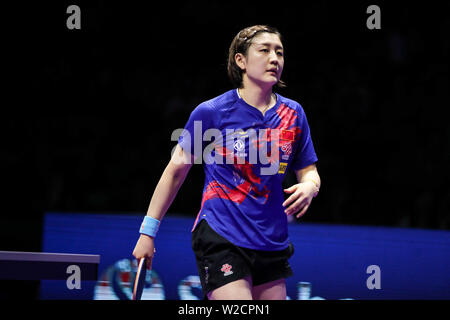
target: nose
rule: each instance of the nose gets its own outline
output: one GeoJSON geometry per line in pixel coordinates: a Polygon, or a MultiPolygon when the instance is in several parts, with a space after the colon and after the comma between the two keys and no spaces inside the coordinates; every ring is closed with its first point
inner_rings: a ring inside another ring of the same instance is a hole
{"type": "Polygon", "coordinates": [[[279,58],[275,51],[271,51],[270,56],[269,54],[270,63],[275,65],[279,65],[279,58]]]}

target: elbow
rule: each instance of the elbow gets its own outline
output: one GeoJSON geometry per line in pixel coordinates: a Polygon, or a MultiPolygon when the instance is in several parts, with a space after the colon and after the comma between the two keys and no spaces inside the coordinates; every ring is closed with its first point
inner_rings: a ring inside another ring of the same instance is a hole
{"type": "Polygon", "coordinates": [[[178,164],[171,162],[170,161],[168,165],[166,168],[165,172],[169,175],[175,180],[184,179],[188,173],[192,165],[193,164],[183,164],[185,163],[178,164]]]}

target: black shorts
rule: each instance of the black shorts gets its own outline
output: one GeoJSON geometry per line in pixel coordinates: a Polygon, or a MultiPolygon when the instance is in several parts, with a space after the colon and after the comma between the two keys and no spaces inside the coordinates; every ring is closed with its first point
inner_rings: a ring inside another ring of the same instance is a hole
{"type": "Polygon", "coordinates": [[[205,298],[207,293],[228,283],[250,276],[252,280],[252,285],[255,286],[292,276],[293,272],[289,264],[288,260],[292,255],[294,251],[292,243],[286,249],[277,251],[268,251],[256,250],[240,247],[233,244],[218,234],[210,227],[204,218],[196,227],[192,234],[192,247],[195,254],[200,280],[205,298]]]}

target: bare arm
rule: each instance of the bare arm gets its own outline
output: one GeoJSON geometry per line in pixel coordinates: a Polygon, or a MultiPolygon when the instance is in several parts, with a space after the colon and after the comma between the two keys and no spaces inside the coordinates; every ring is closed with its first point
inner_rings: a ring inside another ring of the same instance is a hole
{"type": "Polygon", "coordinates": [[[307,210],[309,207],[313,198],[318,194],[321,184],[321,180],[316,167],[315,164],[313,164],[295,172],[297,179],[299,183],[292,186],[284,190],[286,193],[291,194],[285,201],[282,205],[286,208],[285,212],[287,215],[291,215],[297,213],[297,218],[301,217],[307,210]]]}
{"type": "MultiPolygon", "coordinates": [[[[175,198],[189,171],[192,166],[193,159],[187,154],[177,145],[171,159],[165,169],[155,189],[146,215],[161,221],[175,198]]],[[[154,246],[154,238],[145,234],[141,234],[135,247],[132,255],[138,259],[145,257],[152,258],[155,251],[154,246]]],[[[151,258],[148,266],[150,269],[151,263],[151,258]]]]}
{"type": "Polygon", "coordinates": [[[174,199],[185,179],[192,165],[193,161],[189,161],[189,156],[177,145],[174,153],[170,161],[166,167],[155,189],[147,211],[147,215],[152,217],[161,221],[174,199]]]}

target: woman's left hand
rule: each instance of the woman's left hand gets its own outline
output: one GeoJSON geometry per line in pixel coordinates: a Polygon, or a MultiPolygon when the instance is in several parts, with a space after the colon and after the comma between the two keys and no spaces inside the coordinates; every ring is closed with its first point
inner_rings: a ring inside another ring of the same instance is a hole
{"type": "Polygon", "coordinates": [[[318,192],[319,190],[315,184],[311,181],[307,181],[305,182],[296,184],[284,190],[284,192],[291,195],[284,201],[283,206],[285,209],[285,213],[289,216],[298,213],[296,216],[298,218],[302,216],[306,212],[310,205],[313,198],[318,192]]]}

